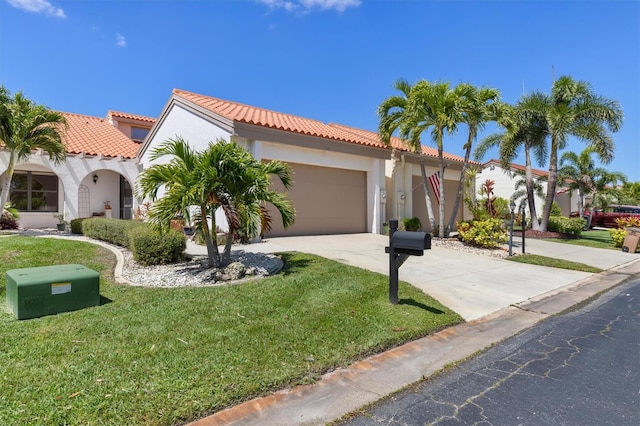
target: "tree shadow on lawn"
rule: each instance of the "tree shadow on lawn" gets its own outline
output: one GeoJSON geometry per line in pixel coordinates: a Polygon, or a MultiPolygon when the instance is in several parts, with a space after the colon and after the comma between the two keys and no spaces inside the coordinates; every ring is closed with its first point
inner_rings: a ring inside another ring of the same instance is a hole
{"type": "Polygon", "coordinates": [[[281,253],[276,253],[283,261],[284,265],[280,273],[285,276],[296,273],[305,268],[309,266],[311,262],[309,259],[291,259],[297,252],[283,252],[281,253]]]}
{"type": "Polygon", "coordinates": [[[420,302],[418,302],[413,299],[400,299],[397,304],[414,306],[419,308],[430,312],[434,314],[445,314],[446,312],[439,309],[428,306],[420,302]]]}

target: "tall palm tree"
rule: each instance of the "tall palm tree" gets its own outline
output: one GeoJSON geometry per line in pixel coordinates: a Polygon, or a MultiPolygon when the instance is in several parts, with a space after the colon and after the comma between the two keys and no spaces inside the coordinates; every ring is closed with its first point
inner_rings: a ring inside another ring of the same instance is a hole
{"type": "Polygon", "coordinates": [[[464,83],[456,86],[455,91],[461,99],[461,109],[463,122],[467,124],[468,128],[468,134],[467,141],[464,146],[465,153],[456,196],[450,218],[445,231],[447,235],[455,224],[460,203],[463,196],[464,182],[471,154],[472,146],[477,137],[478,131],[484,128],[485,124],[489,121],[496,121],[505,110],[504,104],[499,103],[499,91],[496,89],[483,87],[479,88],[469,84],[464,83]]]}
{"type": "Polygon", "coordinates": [[[443,141],[445,132],[451,135],[457,131],[457,125],[463,121],[460,95],[451,89],[448,82],[442,82],[432,83],[422,79],[412,88],[406,110],[407,116],[400,128],[401,133],[419,135],[427,129],[431,127],[431,141],[436,145],[438,153],[439,175],[442,182],[439,188],[439,238],[445,237],[444,217],[445,208],[444,179],[444,148],[443,141]]]}
{"type": "Polygon", "coordinates": [[[578,195],[578,205],[579,217],[584,217],[585,201],[585,196],[595,190],[594,180],[597,175],[601,175],[608,172],[603,168],[597,167],[592,156],[594,152],[592,148],[588,147],[579,154],[572,151],[567,151],[563,153],[560,159],[558,175],[561,180],[568,183],[568,188],[571,192],[576,191],[578,195]]]}
{"type": "Polygon", "coordinates": [[[536,159],[538,164],[543,165],[548,157],[546,142],[546,128],[543,114],[537,112],[547,104],[547,97],[539,92],[523,95],[514,107],[505,107],[498,120],[498,124],[506,130],[504,132],[491,135],[483,139],[474,152],[474,157],[481,160],[490,148],[498,146],[503,170],[511,170],[511,164],[518,154],[521,148],[525,155],[525,177],[526,199],[529,209],[529,215],[532,221],[532,229],[537,230],[541,229],[537,214],[534,197],[537,192],[536,186],[538,182],[533,178],[532,163],[532,154],[536,159]]]}
{"type": "Polygon", "coordinates": [[[392,134],[402,128],[404,132],[401,131],[399,136],[411,151],[419,155],[419,159],[423,186],[428,217],[432,230],[436,228],[435,218],[431,200],[428,189],[428,183],[425,168],[425,163],[420,140],[421,132],[414,131],[406,126],[405,122],[407,119],[407,107],[412,87],[405,79],[399,79],[394,83],[394,88],[401,92],[401,95],[392,96],[383,101],[378,107],[377,113],[380,120],[378,130],[382,142],[390,146],[392,134]]]}
{"type": "Polygon", "coordinates": [[[549,160],[549,178],[547,195],[543,212],[541,226],[542,230],[546,230],[558,180],[558,152],[566,148],[569,136],[573,136],[587,143],[600,157],[604,164],[608,164],[613,158],[614,142],[609,132],[616,132],[620,129],[623,119],[623,112],[618,102],[595,94],[589,84],[583,81],[577,81],[568,76],[563,76],[554,82],[547,104],[540,110],[530,111],[535,115],[544,114],[547,135],[550,139],[549,160]]]}
{"type": "Polygon", "coordinates": [[[0,87],[0,148],[9,152],[9,161],[7,169],[2,177],[2,189],[0,193],[0,206],[5,206],[9,198],[11,183],[17,162],[28,158],[34,150],[41,149],[48,154],[50,159],[56,164],[60,164],[66,157],[65,145],[62,141],[62,133],[67,129],[67,122],[62,114],[52,111],[41,105],[37,105],[19,92],[11,98],[8,91],[4,87],[0,87]]]}
{"type": "Polygon", "coordinates": [[[250,221],[249,228],[256,229],[256,223],[263,223],[265,210],[260,206],[266,202],[275,206],[280,213],[285,227],[291,226],[295,219],[295,211],[290,201],[281,194],[270,189],[271,176],[277,176],[288,190],[292,184],[289,167],[279,161],[263,163],[256,160],[245,150],[235,143],[222,140],[210,143],[207,149],[202,152],[194,151],[183,138],[168,139],[151,152],[151,161],[170,156],[169,162],[156,164],[143,171],[138,180],[137,190],[140,197],[148,197],[155,201],[149,212],[149,220],[161,228],[167,229],[172,219],[179,213],[196,226],[204,236],[207,249],[209,265],[213,267],[226,266],[230,261],[231,247],[235,233],[243,224],[243,219],[250,221]],[[229,228],[223,253],[219,252],[216,239],[216,212],[219,208],[223,211],[229,228]],[[164,192],[159,198],[158,193],[163,187],[164,192]]]}

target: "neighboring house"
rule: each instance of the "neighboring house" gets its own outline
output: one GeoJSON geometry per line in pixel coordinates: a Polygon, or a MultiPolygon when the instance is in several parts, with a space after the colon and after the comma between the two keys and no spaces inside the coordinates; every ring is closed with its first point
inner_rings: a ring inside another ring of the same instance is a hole
{"type": "MultiPolygon", "coordinates": [[[[495,182],[493,195],[510,200],[515,191],[518,180],[522,179],[523,183],[518,189],[525,190],[524,182],[524,178],[514,172],[518,171],[525,172],[525,166],[512,163],[509,170],[503,169],[500,161],[495,158],[483,164],[481,170],[476,177],[476,191],[479,191],[482,184],[489,179],[495,182]]],[[[556,195],[555,200],[561,208],[563,215],[569,216],[571,211],[578,211],[578,197],[576,193],[572,194],[566,187],[558,186],[556,189],[556,195]]],[[[540,180],[542,177],[541,183],[546,194],[547,186],[546,178],[548,177],[548,171],[536,169],[532,169],[534,180],[540,180]]],[[[544,205],[544,199],[539,197],[535,196],[535,205],[538,216],[541,216],[544,205]]],[[[516,199],[516,204],[519,205],[523,197],[516,199]]],[[[526,212],[528,216],[529,211],[527,206],[526,212]]]]}
{"type": "MultiPolygon", "coordinates": [[[[392,138],[390,148],[381,142],[377,133],[334,123],[325,124],[320,121],[282,113],[175,89],[157,119],[109,110],[105,119],[64,112],[70,127],[62,137],[67,149],[67,160],[59,166],[52,164],[45,153],[36,152],[26,161],[17,166],[11,200],[21,210],[20,225],[25,228],[52,227],[57,222],[52,213],[64,212],[66,220],[81,217],[107,215],[128,220],[143,200],[136,200],[133,191],[139,173],[152,164],[150,157],[152,150],[168,139],[180,136],[190,143],[195,150],[204,150],[210,142],[220,139],[234,140],[262,161],[279,160],[289,163],[294,173],[294,183],[288,194],[296,207],[296,223],[288,229],[283,229],[278,212],[274,209],[270,211],[274,220],[270,236],[349,233],[380,233],[388,219],[418,216],[427,232],[431,229],[427,217],[418,155],[408,152],[399,138],[392,138]],[[104,210],[107,200],[113,209],[104,210]]],[[[455,197],[463,159],[445,152],[446,169],[443,181],[447,200],[445,222],[449,218],[455,197]]],[[[438,171],[437,150],[423,146],[427,176],[438,171]]],[[[8,154],[0,150],[0,173],[7,168],[8,154]]],[[[458,219],[470,218],[461,202],[458,219]]],[[[437,224],[438,206],[435,195],[430,189],[437,224]]]]}
{"type": "MultiPolygon", "coordinates": [[[[396,161],[392,160],[392,149],[383,144],[376,133],[332,123],[328,124],[315,120],[268,110],[175,89],[166,105],[142,146],[139,157],[143,169],[151,165],[150,152],[169,138],[182,137],[197,150],[203,150],[210,142],[221,138],[228,140],[232,138],[261,161],[280,160],[289,164],[294,171],[294,184],[288,194],[296,207],[296,223],[288,229],[283,229],[277,211],[272,210],[273,226],[270,236],[351,233],[381,233],[383,222],[392,217],[419,216],[428,230],[417,155],[406,152],[398,153],[396,161]]],[[[461,158],[447,154],[447,161],[455,164],[445,174],[445,189],[452,205],[461,166],[461,158]]],[[[437,171],[437,151],[426,148],[430,173],[437,171]]],[[[400,140],[393,138],[394,152],[403,149],[400,140]]]]}
{"type": "MultiPolygon", "coordinates": [[[[20,212],[19,224],[25,228],[55,227],[54,213],[64,213],[65,220],[96,215],[110,215],[115,218],[131,218],[135,202],[132,191],[139,172],[139,167],[136,155],[141,145],[119,129],[131,132],[132,125],[149,130],[155,119],[110,111],[107,119],[70,113],[63,113],[69,125],[68,130],[62,133],[62,140],[66,147],[67,159],[60,165],[53,164],[46,153],[41,151],[34,152],[27,161],[19,162],[16,166],[12,182],[10,200],[20,212]],[[111,210],[105,209],[105,202],[109,203],[111,210]]],[[[0,149],[0,173],[8,168],[8,153],[0,149]]]]}

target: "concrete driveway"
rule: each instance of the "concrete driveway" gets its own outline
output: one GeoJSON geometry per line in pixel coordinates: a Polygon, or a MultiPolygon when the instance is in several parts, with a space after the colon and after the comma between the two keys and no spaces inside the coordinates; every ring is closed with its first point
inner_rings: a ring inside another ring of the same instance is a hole
{"type": "MultiPolygon", "coordinates": [[[[412,257],[400,268],[399,278],[419,288],[459,314],[467,321],[479,318],[503,308],[582,280],[593,274],[524,264],[435,246],[422,257],[412,257]]],[[[374,234],[349,234],[344,235],[310,236],[269,238],[263,242],[242,246],[245,251],[266,252],[296,251],[314,254],[358,267],[388,275],[388,257],[383,248],[388,245],[388,237],[374,234]]],[[[531,239],[526,241],[526,252],[581,262],[604,269],[609,269],[639,259],[638,255],[608,250],[568,245],[531,239]]],[[[519,241],[513,251],[520,252],[519,241]]],[[[194,248],[190,245],[186,251],[193,252],[194,248]]]]}

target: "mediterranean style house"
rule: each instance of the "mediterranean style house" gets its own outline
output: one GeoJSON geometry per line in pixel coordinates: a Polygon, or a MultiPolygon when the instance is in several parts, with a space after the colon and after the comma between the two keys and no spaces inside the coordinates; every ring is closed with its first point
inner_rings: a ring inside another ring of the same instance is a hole
{"type": "MultiPolygon", "coordinates": [[[[67,160],[61,165],[52,164],[45,153],[36,152],[16,167],[10,200],[20,209],[20,225],[25,228],[52,227],[56,221],[52,213],[64,213],[66,219],[104,215],[128,220],[143,201],[135,198],[134,188],[139,173],[152,164],[150,156],[153,149],[170,138],[181,137],[199,151],[219,139],[234,140],[260,160],[280,160],[289,164],[294,171],[294,185],[288,193],[296,208],[296,223],[286,230],[280,226],[278,212],[273,213],[273,228],[269,236],[351,233],[380,233],[387,219],[418,216],[425,230],[429,230],[418,155],[409,151],[398,138],[392,138],[391,146],[384,146],[376,133],[339,124],[323,122],[215,98],[175,88],[157,119],[112,111],[104,118],[65,113],[70,129],[62,136],[67,149],[67,160]]],[[[442,181],[447,199],[445,221],[450,216],[463,159],[445,152],[446,170],[442,181]]],[[[437,150],[422,146],[427,175],[432,176],[438,169],[437,150]]],[[[0,150],[0,173],[7,168],[8,154],[0,150]]],[[[457,214],[459,220],[471,218],[462,205],[457,214]]],[[[437,216],[438,204],[434,201],[433,208],[437,216]]],[[[432,201],[437,198],[430,187],[432,201]]]]}

